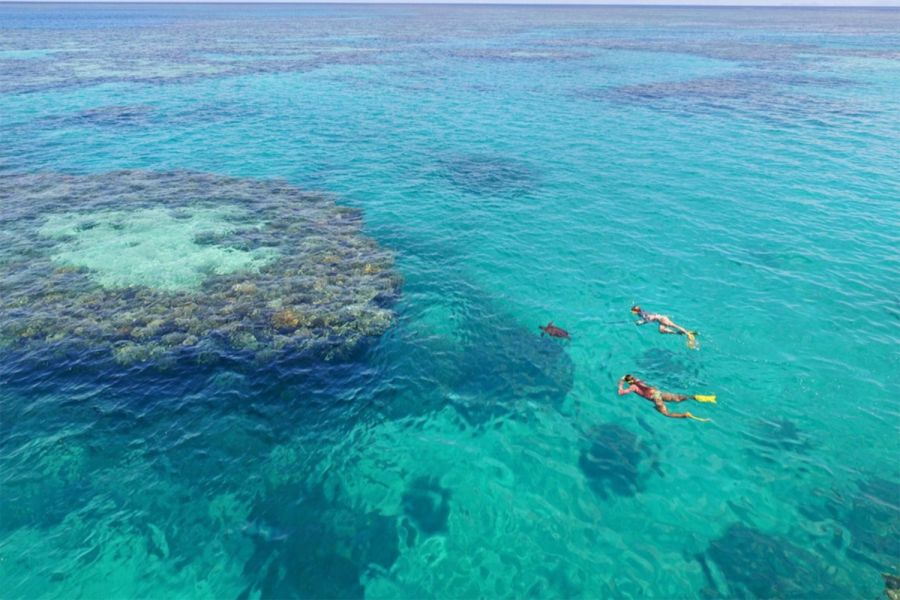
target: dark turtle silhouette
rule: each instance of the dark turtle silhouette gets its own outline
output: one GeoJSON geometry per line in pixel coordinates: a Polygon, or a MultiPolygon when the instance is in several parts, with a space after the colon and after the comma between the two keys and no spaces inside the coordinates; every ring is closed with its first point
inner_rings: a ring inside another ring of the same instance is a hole
{"type": "Polygon", "coordinates": [[[541,335],[542,337],[545,333],[552,337],[566,339],[571,339],[569,333],[565,330],[561,328],[554,325],[551,320],[546,326],[539,326],[539,328],[542,332],[541,335]]]}

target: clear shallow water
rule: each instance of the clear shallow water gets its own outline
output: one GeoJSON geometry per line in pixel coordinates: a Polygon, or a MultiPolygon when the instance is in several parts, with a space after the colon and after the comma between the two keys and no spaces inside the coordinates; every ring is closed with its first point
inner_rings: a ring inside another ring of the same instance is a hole
{"type": "MultiPolygon", "coordinates": [[[[135,596],[296,597],[638,597],[756,596],[874,597],[883,589],[880,573],[900,570],[899,322],[900,318],[900,11],[834,10],[267,6],[5,6],[0,7],[0,174],[100,175],[119,169],[187,170],[254,179],[280,178],[302,189],[323,191],[364,212],[365,233],[393,252],[405,283],[390,330],[343,360],[239,360],[124,365],[102,352],[25,351],[6,344],[0,366],[0,585],[10,597],[135,596]],[[665,420],[640,399],[615,395],[615,380],[629,371],[670,390],[718,393],[719,404],[690,406],[713,424],[665,420]],[[630,324],[627,310],[636,301],[701,331],[701,351],[630,324]],[[539,338],[537,326],[551,319],[573,333],[569,345],[539,338]]],[[[98,277],[196,283],[197,263],[232,268],[234,256],[191,254],[184,224],[144,214],[125,226],[126,238],[171,230],[161,255],[186,255],[173,274],[134,264],[135,252],[82,247],[105,227],[61,240],[52,255],[89,257],[98,277]]],[[[16,224],[53,232],[58,216],[16,224]]],[[[29,281],[0,281],[5,298],[29,281]]]]}

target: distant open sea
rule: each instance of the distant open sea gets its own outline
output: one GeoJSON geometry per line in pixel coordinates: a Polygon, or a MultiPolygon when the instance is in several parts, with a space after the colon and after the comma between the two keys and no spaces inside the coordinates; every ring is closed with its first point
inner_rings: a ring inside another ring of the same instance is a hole
{"type": "Polygon", "coordinates": [[[879,598],[884,574],[900,571],[900,10],[369,5],[0,4],[0,592],[3,598],[879,598]],[[718,403],[671,405],[713,422],[667,419],[636,395],[617,396],[615,383],[627,372],[672,392],[718,394],[718,403]],[[628,309],[636,303],[699,332],[700,349],[689,350],[683,337],[635,326],[628,309]],[[548,320],[571,332],[570,342],[540,336],[548,320]]]}

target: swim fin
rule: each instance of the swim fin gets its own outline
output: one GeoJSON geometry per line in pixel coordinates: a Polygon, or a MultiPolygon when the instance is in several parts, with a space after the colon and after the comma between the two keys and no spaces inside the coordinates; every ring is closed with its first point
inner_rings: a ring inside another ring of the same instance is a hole
{"type": "Polygon", "coordinates": [[[699,402],[710,403],[716,403],[716,395],[693,395],[693,399],[699,402]]]}
{"type": "Polygon", "coordinates": [[[711,422],[711,419],[706,418],[702,418],[691,415],[690,418],[690,419],[702,422],[711,422]]]}
{"type": "Polygon", "coordinates": [[[693,349],[697,349],[698,347],[694,331],[687,334],[687,344],[689,348],[693,349]]]}

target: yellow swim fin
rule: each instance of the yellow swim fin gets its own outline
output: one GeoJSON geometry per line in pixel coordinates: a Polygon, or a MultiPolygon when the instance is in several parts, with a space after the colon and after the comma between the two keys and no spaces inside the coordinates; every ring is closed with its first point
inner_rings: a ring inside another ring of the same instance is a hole
{"type": "Polygon", "coordinates": [[[690,419],[702,422],[711,422],[711,419],[698,417],[695,416],[689,412],[686,412],[685,415],[690,419]]]}
{"type": "Polygon", "coordinates": [[[710,403],[716,403],[716,395],[693,395],[693,399],[699,402],[710,403]]]}
{"type": "Polygon", "coordinates": [[[689,348],[694,349],[698,349],[698,344],[697,344],[695,332],[689,332],[687,335],[687,344],[689,348]]]}

